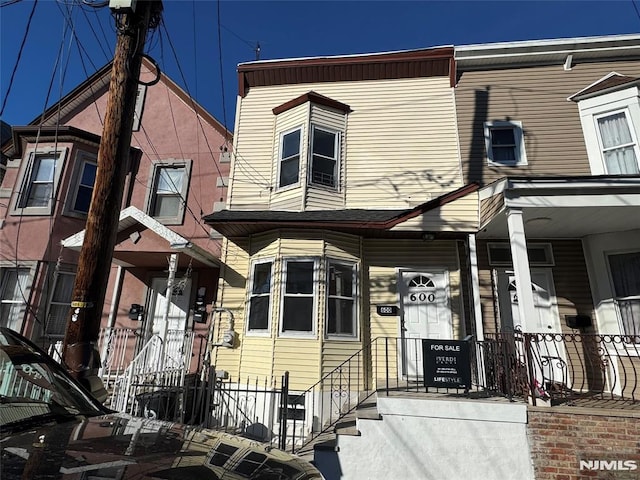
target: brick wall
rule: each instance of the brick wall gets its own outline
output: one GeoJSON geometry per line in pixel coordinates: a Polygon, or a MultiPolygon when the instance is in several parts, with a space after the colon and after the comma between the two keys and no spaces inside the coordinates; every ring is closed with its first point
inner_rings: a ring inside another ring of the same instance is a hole
{"type": "Polygon", "coordinates": [[[528,411],[528,423],[527,428],[536,480],[567,480],[590,479],[614,480],[640,479],[640,410],[627,411],[621,410],[616,411],[573,407],[530,407],[528,411]],[[580,469],[580,460],[634,461],[637,466],[637,470],[596,470],[580,469]]]}

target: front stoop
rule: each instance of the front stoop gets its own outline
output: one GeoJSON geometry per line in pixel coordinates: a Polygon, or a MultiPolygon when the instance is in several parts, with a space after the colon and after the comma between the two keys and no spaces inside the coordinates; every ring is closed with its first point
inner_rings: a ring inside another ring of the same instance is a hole
{"type": "Polygon", "coordinates": [[[514,478],[521,480],[534,480],[526,429],[526,406],[509,403],[493,403],[464,399],[435,399],[403,397],[378,397],[375,404],[362,408],[353,419],[344,418],[336,430],[334,439],[315,445],[313,462],[327,480],[359,480],[395,478],[465,480],[476,478],[495,480],[514,478]]]}

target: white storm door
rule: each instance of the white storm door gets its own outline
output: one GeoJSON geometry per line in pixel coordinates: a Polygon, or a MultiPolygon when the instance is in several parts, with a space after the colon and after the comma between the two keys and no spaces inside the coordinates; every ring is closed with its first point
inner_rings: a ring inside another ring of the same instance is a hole
{"type": "Polygon", "coordinates": [[[516,279],[513,271],[506,270],[498,272],[498,293],[500,308],[501,325],[503,333],[512,333],[514,329],[529,333],[539,333],[546,334],[543,342],[532,342],[532,352],[536,377],[542,387],[550,383],[569,385],[566,352],[561,334],[562,333],[551,269],[531,269],[531,282],[535,312],[524,323],[519,319],[518,301],[516,289],[516,279]]]}
{"type": "Polygon", "coordinates": [[[401,335],[401,359],[402,375],[408,377],[423,377],[422,344],[421,339],[452,339],[452,325],[448,291],[448,274],[443,271],[436,273],[432,272],[402,271],[400,277],[400,292],[402,300],[401,335]]]}
{"type": "Polygon", "coordinates": [[[191,301],[191,278],[176,280],[173,286],[173,290],[168,307],[167,315],[167,300],[166,295],[167,277],[152,278],[151,297],[152,316],[148,319],[151,323],[147,330],[153,335],[158,335],[165,343],[165,359],[164,363],[167,367],[178,366],[184,362],[184,354],[183,350],[188,317],[191,301]],[[167,338],[163,338],[165,331],[165,315],[168,323],[166,330],[167,338]]]}

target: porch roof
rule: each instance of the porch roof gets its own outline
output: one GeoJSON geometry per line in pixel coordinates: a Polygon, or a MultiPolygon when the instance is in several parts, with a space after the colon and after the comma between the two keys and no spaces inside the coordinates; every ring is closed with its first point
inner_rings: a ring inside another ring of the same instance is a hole
{"type": "MultiPolygon", "coordinates": [[[[210,214],[204,217],[205,222],[226,237],[239,237],[246,236],[280,228],[321,228],[366,236],[397,235],[387,231],[395,226],[475,191],[479,188],[477,184],[469,184],[412,208],[406,209],[352,209],[330,210],[296,211],[266,210],[224,210],[210,214]]],[[[423,232],[414,232],[419,235],[423,232]]]]}
{"type": "MultiPolygon", "coordinates": [[[[213,267],[219,265],[219,260],[209,252],[190,241],[173,230],[154,219],[134,206],[129,206],[121,211],[117,230],[118,234],[138,225],[150,230],[168,242],[168,252],[181,252],[204,265],[213,267]]],[[[131,252],[120,252],[116,249],[114,253],[114,262],[129,266],[145,265],[152,263],[145,256],[157,257],[158,253],[141,251],[131,252]],[[133,265],[131,261],[137,261],[133,265]]],[[[63,247],[75,250],[80,250],[84,241],[85,229],[60,241],[63,247]]],[[[158,254],[164,258],[164,253],[158,254]]]]}
{"type": "Polygon", "coordinates": [[[506,213],[509,208],[522,210],[527,238],[579,238],[592,234],[626,231],[640,228],[640,175],[629,175],[625,176],[585,176],[563,177],[507,177],[486,186],[479,191],[481,224],[478,236],[482,238],[504,238],[508,236],[506,213]]]}

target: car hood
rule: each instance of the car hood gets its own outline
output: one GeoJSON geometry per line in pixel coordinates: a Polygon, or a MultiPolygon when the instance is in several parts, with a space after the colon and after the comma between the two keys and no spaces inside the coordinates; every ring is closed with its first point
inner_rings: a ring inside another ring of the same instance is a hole
{"type": "Polygon", "coordinates": [[[4,480],[25,479],[84,479],[88,478],[192,480],[225,479],[322,479],[320,473],[310,464],[297,457],[248,439],[215,431],[174,423],[128,416],[123,413],[89,418],[81,417],[69,420],[48,423],[17,433],[0,437],[1,463],[0,477],[4,480]]]}

